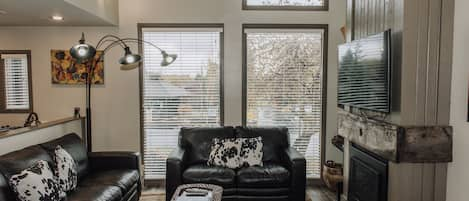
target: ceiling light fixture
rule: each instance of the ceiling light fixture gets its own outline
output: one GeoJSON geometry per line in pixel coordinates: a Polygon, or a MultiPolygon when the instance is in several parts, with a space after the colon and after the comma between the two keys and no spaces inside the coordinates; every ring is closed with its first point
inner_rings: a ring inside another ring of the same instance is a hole
{"type": "Polygon", "coordinates": [[[65,19],[61,16],[57,15],[53,15],[52,17],[51,15],[51,19],[54,21],[62,21],[65,19]]]}

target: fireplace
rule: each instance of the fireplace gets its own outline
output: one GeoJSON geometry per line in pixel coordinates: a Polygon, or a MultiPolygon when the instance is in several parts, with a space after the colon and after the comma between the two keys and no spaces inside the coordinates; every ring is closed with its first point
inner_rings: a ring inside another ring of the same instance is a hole
{"type": "Polygon", "coordinates": [[[357,145],[352,143],[350,147],[350,161],[349,182],[348,201],[387,201],[388,175],[388,161],[376,155],[357,145]]]}

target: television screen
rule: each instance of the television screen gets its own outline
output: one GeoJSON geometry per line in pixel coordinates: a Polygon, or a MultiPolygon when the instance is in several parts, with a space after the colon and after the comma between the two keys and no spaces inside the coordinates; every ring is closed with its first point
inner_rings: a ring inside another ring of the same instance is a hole
{"type": "Polygon", "coordinates": [[[342,105],[348,105],[354,107],[387,113],[390,113],[390,83],[391,79],[390,46],[390,30],[382,33],[348,43],[339,46],[339,65],[338,88],[338,103],[342,105]]]}

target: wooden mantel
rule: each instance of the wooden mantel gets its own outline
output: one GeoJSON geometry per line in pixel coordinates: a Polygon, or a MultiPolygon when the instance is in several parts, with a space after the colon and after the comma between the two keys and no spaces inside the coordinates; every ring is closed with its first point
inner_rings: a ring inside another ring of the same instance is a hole
{"type": "Polygon", "coordinates": [[[452,127],[448,126],[401,126],[381,121],[376,120],[350,113],[340,108],[338,114],[338,134],[342,136],[351,142],[361,146],[378,155],[386,159],[396,163],[443,163],[452,161],[452,127]]]}

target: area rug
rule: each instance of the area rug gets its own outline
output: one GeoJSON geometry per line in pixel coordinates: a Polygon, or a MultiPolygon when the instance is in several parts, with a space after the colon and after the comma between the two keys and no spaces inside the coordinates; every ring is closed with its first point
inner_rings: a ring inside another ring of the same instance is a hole
{"type": "MultiPolygon", "coordinates": [[[[165,192],[161,190],[145,190],[142,194],[140,201],[165,201],[165,192]]],[[[312,201],[311,196],[312,195],[308,192],[307,191],[306,201],[312,201]]]]}

